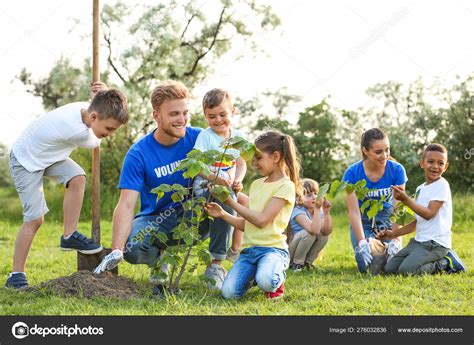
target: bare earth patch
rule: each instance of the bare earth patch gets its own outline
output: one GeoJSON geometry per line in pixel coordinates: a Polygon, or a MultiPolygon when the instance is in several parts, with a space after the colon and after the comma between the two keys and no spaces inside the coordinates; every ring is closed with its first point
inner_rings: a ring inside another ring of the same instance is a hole
{"type": "Polygon", "coordinates": [[[69,276],[61,277],[45,282],[40,285],[40,289],[55,293],[65,297],[81,297],[85,298],[100,297],[111,297],[124,299],[140,297],[143,293],[135,282],[130,279],[107,272],[97,275],[93,274],[92,272],[83,270],[74,273],[69,276]]]}

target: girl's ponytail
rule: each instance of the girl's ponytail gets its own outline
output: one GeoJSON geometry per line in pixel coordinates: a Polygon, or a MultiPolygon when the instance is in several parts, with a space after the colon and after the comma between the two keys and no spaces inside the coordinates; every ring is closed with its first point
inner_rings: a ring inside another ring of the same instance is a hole
{"type": "Polygon", "coordinates": [[[255,141],[257,148],[270,154],[276,151],[280,152],[281,158],[281,163],[285,165],[285,170],[296,187],[296,195],[302,195],[302,188],[299,176],[301,168],[300,160],[297,151],[296,146],[292,137],[275,130],[264,133],[258,137],[255,141]]]}

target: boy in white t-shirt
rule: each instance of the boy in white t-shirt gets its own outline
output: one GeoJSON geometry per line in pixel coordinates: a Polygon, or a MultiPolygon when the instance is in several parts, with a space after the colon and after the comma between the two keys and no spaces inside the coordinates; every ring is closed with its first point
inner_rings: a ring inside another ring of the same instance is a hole
{"type": "Polygon", "coordinates": [[[85,171],[69,157],[72,151],[78,147],[93,149],[100,145],[100,139],[108,136],[128,121],[127,100],[121,92],[115,89],[107,89],[106,85],[100,82],[91,84],[91,95],[93,99],[91,103],[81,102],[67,104],[41,116],[28,126],[13,145],[10,154],[10,173],[23,207],[23,222],[16,239],[13,261],[13,269],[6,282],[6,287],[20,289],[28,287],[25,271],[25,265],[30,248],[36,233],[44,221],[44,216],[48,211],[43,191],[43,178],[47,177],[66,186],[63,205],[64,213],[64,233],[60,241],[60,249],[65,250],[75,250],[85,254],[93,254],[101,251],[102,247],[78,232],[77,228],[85,189],[85,171]]]}
{"type": "MultiPolygon", "coordinates": [[[[235,136],[243,137],[242,133],[232,127],[232,119],[235,114],[235,110],[229,93],[225,90],[216,88],[207,92],[204,97],[202,102],[204,115],[209,126],[198,135],[194,148],[204,152],[210,150],[217,150],[223,152],[223,148],[219,145],[225,140],[235,136]]],[[[231,187],[233,191],[232,196],[235,200],[237,194],[242,190],[243,186],[242,181],[245,176],[247,167],[244,159],[240,157],[240,151],[233,149],[228,149],[225,153],[237,157],[229,164],[222,162],[218,162],[209,167],[211,172],[210,176],[199,175],[194,179],[193,188],[195,195],[199,197],[210,195],[206,184],[213,182],[218,185],[222,185],[231,187]]],[[[229,239],[232,233],[232,245],[226,253],[222,253],[222,256],[213,258],[213,262],[206,270],[205,274],[210,280],[219,282],[217,288],[220,288],[221,282],[226,273],[224,269],[220,264],[221,260],[226,258],[233,262],[238,258],[243,236],[243,232],[236,229],[232,232],[232,226],[223,220],[217,218],[209,225],[220,230],[216,232],[221,236],[225,236],[229,239]]],[[[218,202],[228,213],[235,213],[232,208],[218,202]]],[[[247,201],[239,199],[239,203],[243,204],[247,201]]],[[[211,237],[211,241],[218,240],[211,237]]]]}
{"type": "Polygon", "coordinates": [[[424,150],[420,165],[425,175],[425,183],[417,187],[415,200],[409,197],[404,190],[396,186],[392,186],[394,197],[412,209],[415,213],[416,220],[405,226],[391,231],[381,232],[378,237],[384,239],[389,239],[416,231],[416,236],[410,240],[409,244],[388,261],[384,268],[386,273],[411,274],[415,275],[437,273],[443,271],[450,273],[466,271],[466,267],[460,259],[452,249],[451,233],[452,219],[452,203],[449,183],[441,176],[448,168],[447,150],[442,144],[429,144],[424,150]]]}

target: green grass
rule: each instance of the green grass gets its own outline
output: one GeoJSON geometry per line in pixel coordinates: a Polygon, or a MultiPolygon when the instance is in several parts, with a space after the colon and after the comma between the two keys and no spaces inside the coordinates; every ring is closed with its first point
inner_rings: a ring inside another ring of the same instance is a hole
{"type": "MultiPolygon", "coordinates": [[[[336,200],[333,215],[335,228],[321,260],[316,262],[318,271],[294,273],[288,270],[285,300],[275,303],[266,300],[259,288],[253,288],[239,301],[224,301],[217,292],[209,291],[198,276],[185,275],[182,282],[183,291],[180,295],[161,300],[151,298],[149,294],[137,299],[121,300],[110,298],[62,298],[55,295],[20,292],[0,288],[0,315],[7,315],[474,315],[473,295],[474,239],[473,229],[474,221],[474,195],[463,196],[455,195],[454,201],[455,214],[453,232],[454,248],[471,270],[465,274],[412,277],[392,276],[373,276],[358,274],[354,261],[349,236],[348,223],[342,200],[336,200]]],[[[27,271],[30,285],[38,285],[45,281],[73,273],[76,269],[76,254],[59,250],[59,237],[62,231],[61,222],[46,215],[46,221],[34,241],[27,264],[27,271]]],[[[1,209],[0,214],[0,274],[5,280],[11,268],[11,261],[16,233],[21,223],[19,202],[15,194],[7,190],[0,190],[1,209]]],[[[146,291],[150,290],[147,283],[148,269],[142,265],[132,265],[124,263],[120,265],[120,274],[136,281],[146,291]]],[[[110,245],[111,225],[110,221],[102,221],[103,244],[110,245]]],[[[90,227],[89,222],[80,223],[80,229],[87,233],[90,227]]],[[[203,273],[204,267],[200,267],[199,274],[203,273]]]]}

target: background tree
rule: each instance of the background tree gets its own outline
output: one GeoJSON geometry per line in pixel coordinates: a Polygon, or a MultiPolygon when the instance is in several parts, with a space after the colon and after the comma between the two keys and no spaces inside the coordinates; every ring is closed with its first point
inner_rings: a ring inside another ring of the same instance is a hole
{"type": "MultiPolygon", "coordinates": [[[[253,52],[259,52],[253,39],[254,30],[270,30],[279,25],[280,21],[268,5],[260,4],[252,0],[226,0],[204,3],[193,0],[185,1],[166,1],[162,0],[155,5],[136,5],[132,7],[119,0],[114,6],[105,5],[101,12],[101,21],[105,50],[107,54],[107,65],[103,67],[102,80],[112,86],[114,84],[124,91],[129,101],[130,123],[113,136],[104,140],[101,146],[101,192],[105,199],[108,192],[116,186],[119,176],[124,155],[135,140],[149,131],[155,126],[149,97],[153,87],[163,80],[174,79],[181,81],[192,91],[197,84],[212,74],[214,65],[220,57],[231,49],[231,42],[238,41],[253,48],[253,52]]],[[[88,89],[90,81],[90,60],[86,60],[81,68],[73,66],[69,59],[61,58],[54,66],[46,78],[34,81],[26,68],[20,71],[19,78],[31,93],[42,98],[45,109],[50,110],[66,103],[88,99],[88,89]]],[[[91,151],[79,149],[75,151],[72,157],[90,173],[91,151]]],[[[203,119],[198,117],[191,123],[200,125],[204,124],[203,119]]]]}

